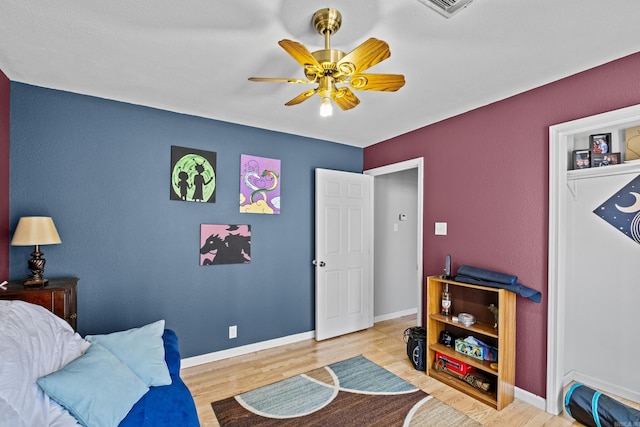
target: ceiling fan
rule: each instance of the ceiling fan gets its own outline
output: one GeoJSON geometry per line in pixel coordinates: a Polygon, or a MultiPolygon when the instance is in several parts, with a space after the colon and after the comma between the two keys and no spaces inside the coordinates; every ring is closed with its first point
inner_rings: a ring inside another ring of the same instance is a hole
{"type": "Polygon", "coordinates": [[[339,11],[329,8],[317,10],[312,19],[312,26],[324,39],[324,49],[311,52],[303,45],[297,42],[285,39],[278,42],[303,68],[306,79],[284,78],[250,77],[249,80],[259,82],[269,82],[317,84],[317,88],[305,91],[289,101],[285,105],[290,106],[299,104],[317,94],[321,97],[320,115],[326,117],[332,114],[331,99],[343,110],[350,110],[361,102],[351,90],[396,91],[405,84],[404,76],[400,74],[363,74],[364,71],[388,58],[390,54],[388,43],[371,37],[347,54],[330,46],[330,37],[338,31],[342,22],[342,17],[339,11]],[[348,86],[336,86],[341,83],[348,86]]]}

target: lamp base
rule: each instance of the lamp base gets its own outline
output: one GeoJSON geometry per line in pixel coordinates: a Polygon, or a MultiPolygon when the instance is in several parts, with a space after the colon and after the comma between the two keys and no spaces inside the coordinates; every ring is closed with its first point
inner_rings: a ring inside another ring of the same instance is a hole
{"type": "Polygon", "coordinates": [[[44,287],[48,284],[48,279],[40,278],[35,278],[31,276],[28,276],[30,277],[26,278],[23,284],[24,287],[44,287]]]}
{"type": "Polygon", "coordinates": [[[31,254],[32,258],[28,260],[28,267],[32,274],[25,279],[24,286],[27,287],[35,287],[37,286],[42,287],[46,286],[48,280],[43,278],[43,274],[46,261],[42,256],[43,254],[40,250],[39,245],[35,245],[35,250],[31,254]]]}

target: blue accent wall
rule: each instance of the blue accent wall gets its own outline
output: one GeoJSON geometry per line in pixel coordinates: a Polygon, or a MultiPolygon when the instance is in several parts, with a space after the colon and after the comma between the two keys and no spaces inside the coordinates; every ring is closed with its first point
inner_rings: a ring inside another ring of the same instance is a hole
{"type": "MultiPolygon", "coordinates": [[[[314,253],[314,168],[362,172],[363,150],[359,148],[123,103],[11,82],[11,131],[10,220],[12,233],[20,216],[39,215],[53,216],[63,244],[42,247],[46,260],[45,277],[78,276],[78,324],[81,335],[111,332],[139,326],[162,318],[178,333],[183,358],[314,330],[314,271],[311,263],[314,253]],[[169,200],[171,145],[217,152],[217,196],[214,204],[169,200]],[[239,214],[240,154],[246,154],[281,159],[281,215],[239,214]],[[199,266],[199,233],[201,224],[250,224],[252,233],[251,264],[199,266]],[[238,339],[228,340],[228,326],[238,324],[238,339]]],[[[26,266],[32,247],[10,248],[10,278],[19,280],[29,274],[26,266]]]]}

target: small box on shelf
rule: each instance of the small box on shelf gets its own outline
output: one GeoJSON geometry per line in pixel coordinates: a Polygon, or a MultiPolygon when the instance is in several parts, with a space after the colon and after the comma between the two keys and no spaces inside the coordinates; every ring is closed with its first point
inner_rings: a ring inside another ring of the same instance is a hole
{"type": "Polygon", "coordinates": [[[444,362],[444,367],[449,370],[453,371],[460,375],[465,375],[471,373],[475,371],[475,367],[467,364],[459,360],[436,351],[435,354],[436,364],[440,361],[444,362]]]}
{"type": "Polygon", "coordinates": [[[497,349],[482,343],[476,342],[469,342],[461,338],[455,339],[455,350],[461,353],[480,360],[497,361],[498,355],[497,349]]]}

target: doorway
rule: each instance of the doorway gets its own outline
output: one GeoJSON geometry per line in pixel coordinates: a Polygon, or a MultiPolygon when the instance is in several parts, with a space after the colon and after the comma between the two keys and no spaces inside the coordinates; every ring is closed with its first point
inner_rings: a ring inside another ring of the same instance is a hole
{"type": "Polygon", "coordinates": [[[422,324],[423,220],[423,158],[418,158],[364,171],[364,174],[374,176],[374,322],[417,313],[417,325],[422,324]]]}

